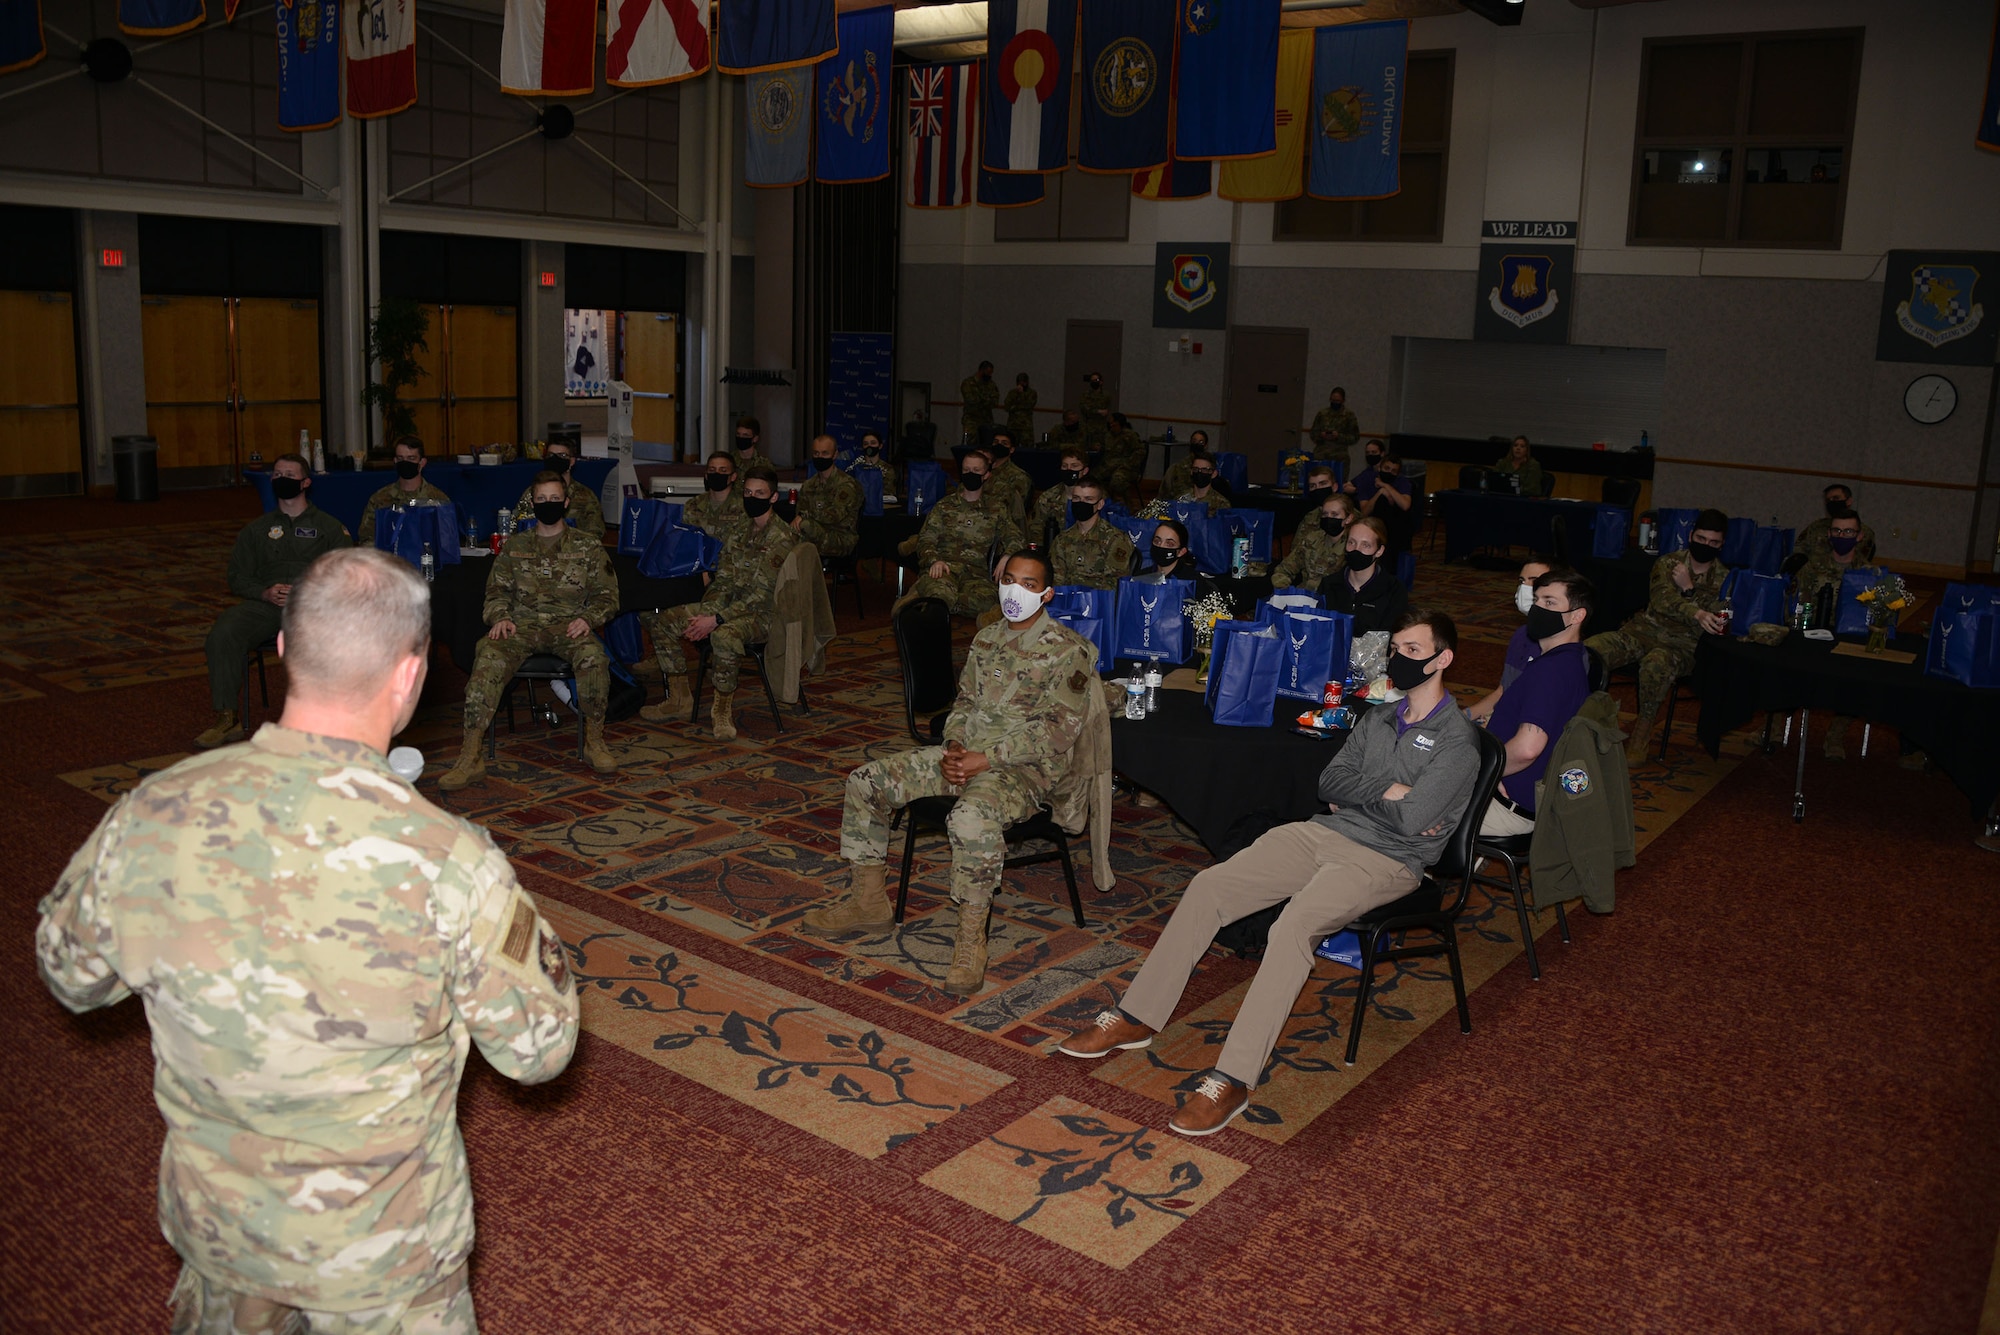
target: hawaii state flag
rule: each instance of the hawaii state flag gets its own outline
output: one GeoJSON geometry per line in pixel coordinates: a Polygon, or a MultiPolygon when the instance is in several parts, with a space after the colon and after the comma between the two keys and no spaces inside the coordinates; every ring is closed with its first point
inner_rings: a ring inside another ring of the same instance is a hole
{"type": "Polygon", "coordinates": [[[1175,149],[1181,157],[1228,158],[1265,154],[1275,150],[1273,114],[1278,64],[1281,0],[1187,0],[1180,29],[1175,149]]]}
{"type": "Polygon", "coordinates": [[[838,21],[839,50],[816,66],[815,175],[820,183],[855,183],[882,179],[889,175],[890,101],[889,95],[893,50],[894,9],[890,4],[844,14],[838,21]]]}
{"type": "Polygon", "coordinates": [[[578,96],[595,90],[596,31],[596,0],[506,0],[499,76],[503,93],[527,96],[578,96]]]}
{"type": "Polygon", "coordinates": [[[0,0],[0,74],[27,68],[42,60],[46,54],[46,43],[38,0],[0,0]]]}
{"type": "MultiPolygon", "coordinates": [[[[117,23],[123,33],[139,36],[165,36],[193,29],[206,21],[205,0],[119,0],[117,23]]],[[[9,8],[21,7],[23,0],[6,0],[9,8]]],[[[36,0],[25,0],[30,5],[36,0]]]]}
{"type": "Polygon", "coordinates": [[[839,50],[835,0],[718,0],[717,68],[728,74],[745,74],[816,63],[839,50]]]}
{"type": "MultiPolygon", "coordinates": [[[[346,24],[347,113],[361,119],[381,117],[405,110],[417,101],[414,0],[349,0],[351,21],[346,24]]],[[[320,0],[329,7],[335,0],[320,0]]]]}
{"type": "Polygon", "coordinates": [[[1176,8],[1159,0],[1090,0],[1081,8],[1080,67],[1083,71],[1077,165],[1082,170],[1111,173],[1144,170],[1165,164],[1168,156],[1176,8]]]}
{"type": "Polygon", "coordinates": [[[705,0],[606,0],[605,80],[615,87],[638,87],[675,82],[705,73],[711,62],[705,0]]]}
{"type": "Polygon", "coordinates": [[[1019,208],[1041,203],[1045,199],[1046,177],[1039,173],[995,173],[982,168],[978,170],[977,203],[983,207],[996,208],[1019,208]]]}
{"type": "Polygon", "coordinates": [[[988,11],[988,44],[982,165],[996,173],[1062,171],[1068,166],[1071,79],[1077,29],[1077,0],[991,0],[988,11]]]}
{"type": "Polygon", "coordinates": [[[1191,199],[1205,197],[1210,193],[1214,165],[1207,159],[1189,161],[1171,157],[1164,165],[1135,173],[1132,178],[1132,194],[1142,198],[1161,200],[1191,199]]]}
{"type": "Polygon", "coordinates": [[[1407,19],[1319,28],[1315,37],[1307,194],[1320,199],[1370,199],[1390,197],[1400,191],[1399,168],[1408,24],[1407,19]]]}
{"type": "Polygon", "coordinates": [[[979,62],[913,66],[909,69],[907,132],[905,157],[906,203],[917,208],[955,208],[969,205],[974,198],[976,160],[979,62]]]}
{"type": "Polygon", "coordinates": [[[1220,194],[1227,199],[1246,202],[1268,202],[1295,199],[1303,193],[1305,148],[1310,117],[1315,28],[1288,29],[1281,35],[1276,105],[1274,118],[1277,148],[1273,154],[1223,161],[1220,176],[1220,194]]]}
{"type": "Polygon", "coordinates": [[[319,5],[287,5],[281,1],[273,6],[278,47],[278,119],[281,130],[297,132],[327,128],[339,122],[341,115],[340,90],[341,57],[339,0],[322,0],[319,5]]]}

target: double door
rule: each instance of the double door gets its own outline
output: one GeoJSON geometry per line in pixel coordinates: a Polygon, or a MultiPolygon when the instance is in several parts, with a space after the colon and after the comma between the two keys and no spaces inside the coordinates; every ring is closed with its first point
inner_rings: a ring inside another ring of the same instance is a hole
{"type": "Polygon", "coordinates": [[[230,480],[246,462],[267,465],[278,455],[296,449],[302,429],[314,440],[324,436],[319,303],[312,299],[155,296],[142,298],[141,317],[148,433],[157,439],[162,477],[173,478],[168,470],[197,470],[180,474],[182,480],[230,480]]]}
{"type": "Polygon", "coordinates": [[[425,350],[416,355],[425,375],[403,392],[403,401],[411,407],[416,432],[431,456],[477,453],[497,443],[513,443],[520,439],[518,384],[518,311],[514,306],[438,305],[425,307],[430,319],[425,350]]]}
{"type": "Polygon", "coordinates": [[[76,494],[82,487],[82,454],[78,401],[73,300],[70,293],[0,290],[0,496],[76,494]]]}

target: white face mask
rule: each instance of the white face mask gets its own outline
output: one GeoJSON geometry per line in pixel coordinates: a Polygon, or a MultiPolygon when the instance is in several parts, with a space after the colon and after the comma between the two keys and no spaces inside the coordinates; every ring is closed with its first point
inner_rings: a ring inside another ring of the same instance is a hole
{"type": "Polygon", "coordinates": [[[1010,623],[1016,624],[1029,620],[1041,609],[1043,601],[1041,595],[1030,591],[1019,585],[1002,583],[999,587],[999,601],[1003,616],[1010,623]]]}
{"type": "Polygon", "coordinates": [[[1514,601],[1518,611],[1521,615],[1525,616],[1533,605],[1534,599],[1534,590],[1531,584],[1524,582],[1517,585],[1514,601]]]}

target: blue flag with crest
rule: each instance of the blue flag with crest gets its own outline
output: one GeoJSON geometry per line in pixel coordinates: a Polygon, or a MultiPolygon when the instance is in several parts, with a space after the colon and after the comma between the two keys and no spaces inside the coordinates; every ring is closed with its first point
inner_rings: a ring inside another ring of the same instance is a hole
{"type": "Polygon", "coordinates": [[[1315,36],[1307,194],[1322,199],[1372,199],[1398,194],[1408,21],[1392,21],[1321,27],[1315,36]]]}
{"type": "Polygon", "coordinates": [[[293,6],[280,3],[273,6],[278,47],[278,123],[283,130],[296,132],[326,128],[341,120],[340,82],[342,65],[339,0],[302,0],[293,6]]]}
{"type": "Polygon", "coordinates": [[[1175,154],[1179,158],[1218,159],[1255,156],[1273,152],[1277,145],[1275,122],[1281,0],[1186,0],[1180,25],[1176,83],[1175,154]]]}
{"type": "Polygon", "coordinates": [[[851,183],[877,180],[889,175],[890,120],[888,102],[893,51],[894,7],[884,5],[843,15],[839,18],[839,50],[818,64],[815,101],[816,177],[821,183],[851,183]]]}
{"type": "Polygon", "coordinates": [[[809,175],[812,147],[814,67],[800,66],[745,75],[746,183],[753,187],[787,187],[803,183],[809,175]]]}
{"type": "Polygon", "coordinates": [[[719,0],[717,16],[716,68],[724,73],[747,74],[794,66],[808,66],[838,50],[835,0],[719,0]]]}
{"type": "Polygon", "coordinates": [[[1159,166],[1167,162],[1175,24],[1174,7],[1155,0],[1092,0],[1081,9],[1081,109],[1077,165],[1086,170],[1105,172],[1139,171],[1159,166]]]}

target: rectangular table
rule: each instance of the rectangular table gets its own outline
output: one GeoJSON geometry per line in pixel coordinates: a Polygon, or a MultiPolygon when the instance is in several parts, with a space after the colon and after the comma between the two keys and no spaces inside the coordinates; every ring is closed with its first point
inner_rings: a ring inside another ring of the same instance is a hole
{"type": "Polygon", "coordinates": [[[1445,530],[1445,560],[1459,559],[1483,547],[1522,547],[1539,554],[1556,553],[1555,522],[1563,521],[1570,557],[1590,554],[1597,515],[1602,511],[1624,509],[1597,502],[1448,489],[1431,493],[1431,503],[1445,530]]]}
{"type": "MultiPolygon", "coordinates": [[[[490,466],[464,466],[450,460],[431,459],[425,467],[423,478],[452,499],[463,511],[477,517],[481,533],[491,533],[499,508],[512,509],[542,465],[538,460],[490,466]]],[[[397,480],[393,469],[315,474],[307,495],[313,505],[340,520],[352,534],[358,527],[367,501],[375,492],[397,480]]],[[[583,459],[575,462],[572,470],[578,481],[599,495],[615,460],[583,459]]],[[[247,475],[256,488],[263,514],[275,507],[269,472],[252,472],[247,475]]],[[[616,514],[606,512],[607,523],[615,526],[616,514]]]]}

